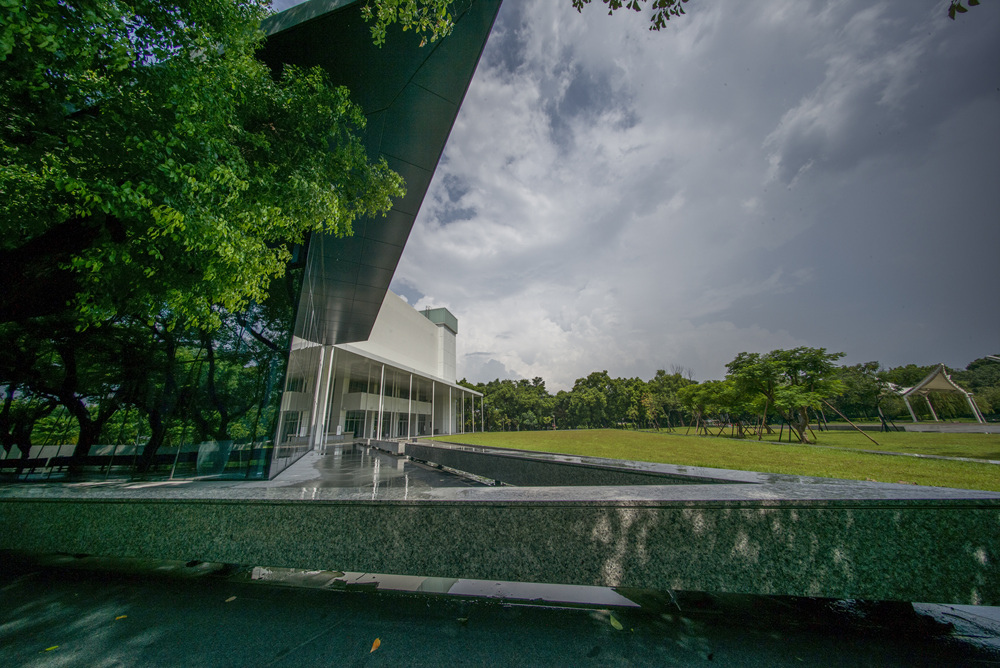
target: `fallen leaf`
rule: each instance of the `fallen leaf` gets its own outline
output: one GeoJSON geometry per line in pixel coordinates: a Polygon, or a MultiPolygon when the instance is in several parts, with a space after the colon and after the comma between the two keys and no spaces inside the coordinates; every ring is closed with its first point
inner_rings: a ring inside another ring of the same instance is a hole
{"type": "Polygon", "coordinates": [[[235,596],[231,596],[224,601],[227,603],[231,602],[235,600],[236,600],[237,597],[235,596]]]}
{"type": "Polygon", "coordinates": [[[609,613],[609,617],[612,627],[619,631],[623,631],[623,626],[614,616],[614,615],[609,613]]]}
{"type": "Polygon", "coordinates": [[[127,618],[127,615],[120,615],[115,618],[115,622],[116,621],[127,618]]]}
{"type": "Polygon", "coordinates": [[[379,638],[376,638],[373,643],[371,648],[370,653],[372,653],[377,650],[380,646],[381,643],[379,638]]]}

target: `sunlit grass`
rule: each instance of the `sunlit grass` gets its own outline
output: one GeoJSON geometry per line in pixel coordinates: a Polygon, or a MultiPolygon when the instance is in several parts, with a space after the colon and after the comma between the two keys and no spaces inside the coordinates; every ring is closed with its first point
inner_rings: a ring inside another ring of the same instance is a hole
{"type": "MultiPolygon", "coordinates": [[[[571,430],[567,431],[503,432],[453,435],[439,438],[451,442],[578,455],[685,465],[826,477],[1000,491],[1000,466],[983,463],[927,459],[873,454],[850,450],[687,435],[682,431],[653,433],[618,430],[571,430]]],[[[999,459],[1000,435],[962,434],[930,434],[896,432],[872,434],[885,450],[999,459]]],[[[858,432],[823,432],[819,434],[821,445],[842,448],[877,449],[858,432]]]]}
{"type": "MultiPolygon", "coordinates": [[[[897,432],[887,432],[869,431],[863,434],[855,430],[838,430],[834,431],[815,431],[816,445],[878,451],[986,459],[1000,461],[1000,434],[897,432]]],[[[779,433],[776,429],[773,434],[765,435],[763,440],[778,441],[779,433]]],[[[682,428],[671,432],[677,435],[684,435],[687,431],[682,428]]],[[[787,440],[788,434],[787,428],[782,435],[782,440],[787,440]]],[[[727,428],[722,436],[726,436],[731,432],[727,428]]],[[[757,440],[754,435],[750,440],[757,440]]]]}

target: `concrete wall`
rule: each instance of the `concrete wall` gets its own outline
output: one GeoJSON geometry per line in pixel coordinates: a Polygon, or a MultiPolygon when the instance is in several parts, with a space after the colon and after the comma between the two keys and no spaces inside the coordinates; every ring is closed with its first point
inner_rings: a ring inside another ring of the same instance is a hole
{"type": "Polygon", "coordinates": [[[239,564],[462,578],[741,593],[1000,605],[1000,511],[995,502],[903,501],[725,501],[499,500],[484,496],[476,501],[327,501],[179,498],[25,498],[0,500],[0,549],[226,562],[239,564]]]}
{"type": "Polygon", "coordinates": [[[410,458],[459,470],[502,483],[517,486],[610,486],[633,485],[700,484],[721,484],[729,481],[712,479],[702,476],[687,476],[664,473],[638,472],[630,469],[565,462],[546,461],[535,458],[439,447],[415,443],[406,443],[405,454],[410,458]]]}
{"type": "Polygon", "coordinates": [[[438,362],[437,375],[448,382],[455,383],[457,379],[456,374],[456,362],[457,358],[456,335],[444,325],[435,325],[438,331],[438,362]]]}
{"type": "Polygon", "coordinates": [[[451,369],[450,381],[454,383],[455,351],[453,334],[450,348],[441,344],[439,328],[395,294],[387,292],[368,341],[350,344],[355,348],[363,352],[384,358],[431,376],[439,376],[442,369],[451,369]],[[450,361],[441,359],[442,353],[451,355],[450,361]]]}

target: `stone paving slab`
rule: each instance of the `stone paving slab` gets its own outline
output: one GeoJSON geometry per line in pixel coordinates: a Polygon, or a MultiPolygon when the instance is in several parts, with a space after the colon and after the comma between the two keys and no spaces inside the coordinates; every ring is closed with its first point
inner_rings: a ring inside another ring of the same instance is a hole
{"type": "Polygon", "coordinates": [[[990,610],[918,605],[918,615],[879,619],[847,602],[748,598],[681,599],[681,608],[565,608],[512,604],[502,600],[336,591],[311,587],[280,587],[246,581],[211,564],[185,565],[181,562],[130,563],[65,557],[40,561],[14,559],[7,557],[0,575],[0,665],[24,667],[73,666],[445,666],[649,666],[694,665],[801,667],[995,665],[1000,659],[997,624],[987,616],[990,610]]]}

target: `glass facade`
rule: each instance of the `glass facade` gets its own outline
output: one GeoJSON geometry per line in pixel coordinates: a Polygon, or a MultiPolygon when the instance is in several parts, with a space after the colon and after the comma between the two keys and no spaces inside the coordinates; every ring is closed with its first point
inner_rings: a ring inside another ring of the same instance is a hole
{"type": "Polygon", "coordinates": [[[303,266],[293,261],[285,277],[274,283],[268,300],[238,313],[222,313],[222,326],[211,332],[171,329],[164,321],[142,322],[124,318],[79,332],[54,320],[0,325],[0,346],[13,353],[2,360],[0,384],[7,399],[0,415],[0,431],[4,436],[2,473],[20,476],[77,474],[120,476],[260,478],[267,475],[282,392],[291,381],[286,380],[291,325],[294,319],[293,299],[301,282],[303,266]]]}
{"type": "Polygon", "coordinates": [[[286,388],[281,403],[279,438],[270,470],[272,477],[311,449],[331,443],[358,438],[388,440],[464,432],[473,429],[466,419],[470,414],[469,403],[482,395],[471,390],[346,350],[338,346],[322,346],[297,340],[292,344],[286,388]]]}

